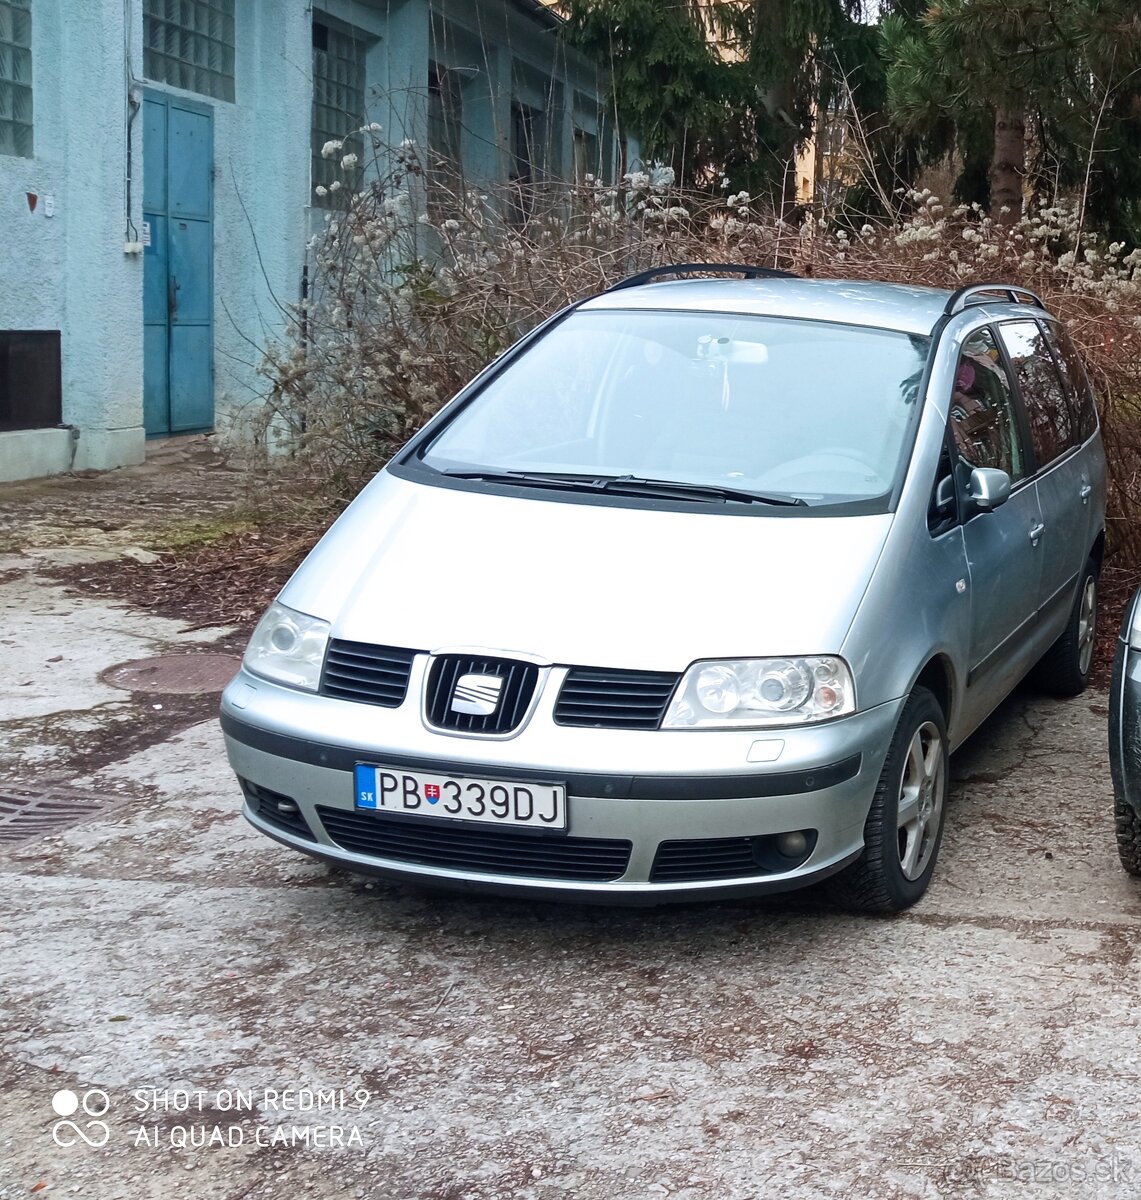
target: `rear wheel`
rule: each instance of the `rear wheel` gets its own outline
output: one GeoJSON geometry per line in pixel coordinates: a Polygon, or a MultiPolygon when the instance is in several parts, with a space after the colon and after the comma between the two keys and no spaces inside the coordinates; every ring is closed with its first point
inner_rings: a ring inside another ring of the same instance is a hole
{"type": "Polygon", "coordinates": [[[915,903],[926,890],[935,868],[943,829],[948,778],[948,745],[944,714],[934,695],[925,687],[916,687],[909,697],[900,716],[865,823],[865,848],[861,858],[837,877],[834,890],[844,906],[860,912],[883,913],[897,912],[915,903]]]}
{"type": "Polygon", "coordinates": [[[1069,697],[1079,695],[1087,686],[1092,666],[1096,632],[1098,588],[1098,568],[1091,558],[1086,565],[1066,629],[1030,673],[1032,683],[1041,690],[1058,697],[1069,697]]]}

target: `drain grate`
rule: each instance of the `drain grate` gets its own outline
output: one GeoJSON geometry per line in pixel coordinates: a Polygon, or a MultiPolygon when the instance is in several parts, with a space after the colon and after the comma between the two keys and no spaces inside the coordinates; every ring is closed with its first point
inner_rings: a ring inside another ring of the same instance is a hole
{"type": "Polygon", "coordinates": [[[0,851],[61,832],[95,816],[106,814],[130,801],[131,797],[113,796],[107,798],[78,794],[70,789],[38,790],[34,792],[5,788],[0,793],[0,851]]]}

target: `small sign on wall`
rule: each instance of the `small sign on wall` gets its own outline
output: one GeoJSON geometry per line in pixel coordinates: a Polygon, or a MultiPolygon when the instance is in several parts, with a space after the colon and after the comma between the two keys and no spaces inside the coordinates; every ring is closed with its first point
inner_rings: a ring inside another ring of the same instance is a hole
{"type": "Polygon", "coordinates": [[[144,248],[148,248],[152,246],[151,226],[151,222],[143,220],[142,225],[141,241],[144,248]]]}

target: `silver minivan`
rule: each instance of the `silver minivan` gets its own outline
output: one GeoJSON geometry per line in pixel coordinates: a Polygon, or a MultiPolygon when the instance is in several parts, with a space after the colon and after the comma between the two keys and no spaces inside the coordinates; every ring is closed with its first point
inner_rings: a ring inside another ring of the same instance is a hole
{"type": "Polygon", "coordinates": [[[222,703],[222,729],[251,824],[277,841],[347,868],[422,883],[545,897],[647,902],[780,891],[830,878],[846,904],[865,911],[899,911],[923,895],[937,861],[948,789],[948,757],[1027,673],[1055,694],[1077,694],[1089,678],[1104,538],[1105,466],[1092,387],[1067,332],[1032,293],[991,283],[947,291],[879,283],[805,280],[758,268],[695,265],[649,271],[558,313],[488,367],[391,460],[322,539],[262,619],[222,703]]]}

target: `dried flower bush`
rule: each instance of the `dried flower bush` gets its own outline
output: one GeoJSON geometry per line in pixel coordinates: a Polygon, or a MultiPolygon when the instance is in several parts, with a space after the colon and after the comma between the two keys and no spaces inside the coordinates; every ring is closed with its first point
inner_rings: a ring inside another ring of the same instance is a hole
{"type": "Polygon", "coordinates": [[[311,246],[313,290],[294,314],[288,338],[269,350],[262,369],[271,387],[261,418],[263,439],[284,446],[307,482],[306,493],[339,508],[394,450],[473,375],[526,331],[558,308],[648,266],[685,261],[739,262],[778,266],[814,277],[876,279],[953,288],[969,282],[999,280],[1029,287],[1071,326],[1098,387],[1111,466],[1110,545],[1118,569],[1136,573],[1141,564],[1141,251],[1102,243],[1082,227],[1078,212],[1059,204],[1009,226],[966,206],[949,211],[927,191],[900,192],[896,221],[853,231],[822,226],[809,218],[796,227],[758,210],[747,193],[681,194],[668,171],[631,173],[611,187],[589,176],[583,184],[474,190],[438,164],[425,165],[413,144],[382,152],[388,170],[359,192],[339,188],[340,207],[311,246]]]}

